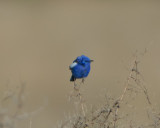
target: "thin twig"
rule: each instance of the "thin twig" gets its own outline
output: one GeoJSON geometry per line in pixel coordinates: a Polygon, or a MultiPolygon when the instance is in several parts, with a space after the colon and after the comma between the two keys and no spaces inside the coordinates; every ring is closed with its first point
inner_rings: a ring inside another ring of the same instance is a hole
{"type": "MultiPolygon", "coordinates": [[[[130,82],[131,78],[132,80],[132,75],[135,69],[134,69],[136,65],[137,67],[137,56],[135,56],[135,58],[130,69],[131,69],[128,77],[127,78],[125,87],[122,94],[119,99],[120,100],[116,101],[117,102],[115,103],[119,105],[120,103],[120,101],[121,103],[123,99],[129,86],[130,82]]],[[[116,123],[118,114],[119,107],[116,107],[115,113],[114,124],[113,123],[114,128],[116,127],[116,123]]]]}

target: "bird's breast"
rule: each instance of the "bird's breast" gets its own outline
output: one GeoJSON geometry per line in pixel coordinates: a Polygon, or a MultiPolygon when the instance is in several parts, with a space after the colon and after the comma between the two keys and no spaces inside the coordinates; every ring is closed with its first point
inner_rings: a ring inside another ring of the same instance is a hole
{"type": "Polygon", "coordinates": [[[72,63],[69,67],[70,69],[74,68],[77,64],[75,61],[74,63],[72,63]]]}

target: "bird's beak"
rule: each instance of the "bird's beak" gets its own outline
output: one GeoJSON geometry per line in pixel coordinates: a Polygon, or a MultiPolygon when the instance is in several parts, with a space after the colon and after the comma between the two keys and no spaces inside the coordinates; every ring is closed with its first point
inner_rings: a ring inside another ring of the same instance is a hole
{"type": "Polygon", "coordinates": [[[90,62],[93,62],[95,60],[90,60],[90,62]]]}

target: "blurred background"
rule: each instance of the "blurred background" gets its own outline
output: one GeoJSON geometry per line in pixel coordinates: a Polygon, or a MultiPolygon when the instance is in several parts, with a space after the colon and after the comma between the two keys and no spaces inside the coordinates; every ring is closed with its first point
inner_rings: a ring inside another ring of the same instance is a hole
{"type": "MultiPolygon", "coordinates": [[[[91,66],[91,71],[82,88],[86,104],[96,106],[101,103],[104,95],[109,92],[114,97],[118,97],[122,92],[124,87],[124,83],[128,74],[127,68],[133,60],[133,55],[135,51],[144,52],[145,48],[148,49],[147,53],[141,60],[139,69],[145,80],[151,99],[154,104],[159,106],[160,88],[159,84],[160,68],[159,69],[160,61],[159,57],[160,53],[160,3],[153,1],[138,2],[134,1],[111,1],[107,0],[79,1],[42,1],[34,0],[26,1],[24,0],[20,1],[0,2],[0,75],[0,98],[3,99],[3,96],[9,94],[3,94],[8,90],[16,90],[21,86],[22,82],[25,83],[23,108],[19,114],[23,114],[33,112],[42,107],[44,108],[33,116],[25,119],[17,120],[16,127],[28,128],[30,120],[32,120],[32,128],[54,127],[67,116],[73,114],[76,110],[73,102],[69,101],[69,97],[73,89],[73,84],[69,81],[71,74],[69,70],[69,66],[76,57],[83,54],[94,60],[91,66]]],[[[11,116],[15,111],[15,102],[5,101],[4,108],[6,107],[11,116]]],[[[146,107],[142,99],[138,99],[135,104],[139,106],[140,111],[146,107]]],[[[143,113],[137,113],[135,119],[139,118],[143,117],[143,113]]],[[[13,95],[13,101],[17,100],[13,95]]]]}

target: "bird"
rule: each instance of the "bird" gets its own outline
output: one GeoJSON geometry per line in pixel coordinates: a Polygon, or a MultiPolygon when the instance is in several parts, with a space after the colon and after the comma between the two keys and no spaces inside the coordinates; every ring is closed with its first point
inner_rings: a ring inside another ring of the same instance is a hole
{"type": "Polygon", "coordinates": [[[70,68],[72,74],[70,80],[71,82],[75,82],[76,79],[82,79],[82,83],[84,83],[84,78],[86,78],[90,72],[90,67],[91,69],[90,65],[92,61],[93,63],[93,60],[92,60],[88,57],[84,55],[80,55],[82,56],[78,56],[69,67],[69,70],[70,68]]]}

